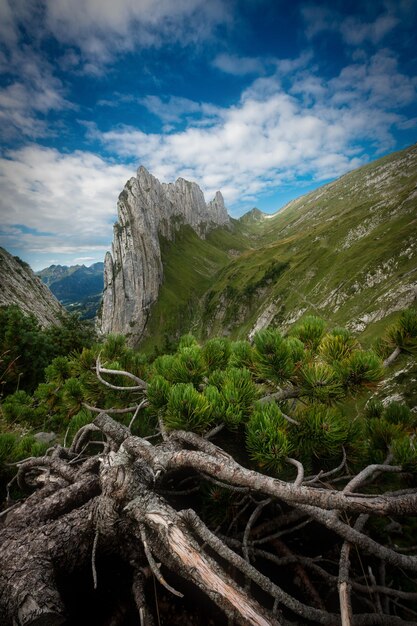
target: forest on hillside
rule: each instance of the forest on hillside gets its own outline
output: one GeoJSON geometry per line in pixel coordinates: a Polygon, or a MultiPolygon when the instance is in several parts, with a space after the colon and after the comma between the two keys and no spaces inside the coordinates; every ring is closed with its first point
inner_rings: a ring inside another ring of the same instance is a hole
{"type": "Polygon", "coordinates": [[[64,317],[60,325],[45,329],[15,306],[0,308],[0,379],[1,387],[0,442],[0,622],[5,625],[106,624],[229,624],[284,625],[307,624],[352,625],[415,624],[417,615],[417,558],[415,542],[417,506],[416,408],[397,401],[380,402],[378,392],[392,368],[414,359],[417,348],[417,307],[405,309],[372,345],[363,345],[353,333],[313,315],[303,317],[284,334],[275,329],[259,330],[252,342],[218,337],[199,343],[190,333],[148,354],[128,347],[123,336],[111,335],[99,341],[92,326],[73,316],[64,317]]]}

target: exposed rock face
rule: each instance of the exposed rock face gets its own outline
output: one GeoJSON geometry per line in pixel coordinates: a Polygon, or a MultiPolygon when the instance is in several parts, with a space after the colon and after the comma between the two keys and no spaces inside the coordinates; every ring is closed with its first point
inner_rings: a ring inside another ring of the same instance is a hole
{"type": "Polygon", "coordinates": [[[197,184],[180,178],[174,183],[161,183],[143,167],[139,167],[137,176],[128,181],[118,199],[118,221],[114,227],[114,237],[111,254],[107,253],[105,258],[103,303],[98,322],[99,329],[103,334],[114,333],[126,334],[131,345],[138,343],[143,335],[150,309],[156,301],[163,278],[163,271],[159,238],[161,235],[170,240],[174,239],[175,231],[183,224],[189,224],[202,239],[212,227],[229,224],[229,219],[221,193],[217,192],[215,198],[206,205],[203,193],[197,184]]]}
{"type": "Polygon", "coordinates": [[[0,306],[7,306],[13,304],[17,305],[27,314],[33,313],[43,327],[60,323],[60,315],[65,314],[65,310],[51,292],[34,273],[26,263],[8,253],[5,249],[0,248],[0,306]]]}

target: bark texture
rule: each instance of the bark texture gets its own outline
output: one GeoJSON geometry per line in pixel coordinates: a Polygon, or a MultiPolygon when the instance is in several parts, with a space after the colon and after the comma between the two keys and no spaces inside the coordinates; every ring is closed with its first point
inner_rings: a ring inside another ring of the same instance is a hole
{"type": "MultiPolygon", "coordinates": [[[[90,573],[87,578],[91,594],[103,584],[105,564],[114,556],[125,563],[129,578],[130,611],[135,607],[138,623],[148,626],[156,623],[156,612],[147,581],[154,578],[156,585],[176,597],[189,593],[190,585],[207,597],[210,606],[216,605],[232,624],[257,626],[300,624],[358,625],[363,624],[415,624],[416,589],[413,582],[417,566],[417,555],[399,552],[393,545],[385,545],[364,532],[365,520],[374,518],[414,516],[417,512],[416,492],[362,494],[359,489],[380,477],[401,472],[401,467],[373,466],[353,479],[346,480],[346,489],[337,489],[330,482],[316,487],[310,476],[305,482],[298,467],[295,483],[284,482],[242,467],[220,447],[196,434],[179,431],[164,434],[156,444],[131,435],[130,431],[103,412],[77,435],[70,449],[56,448],[45,457],[21,462],[18,473],[20,486],[29,485],[32,493],[0,515],[0,623],[5,626],[53,626],[67,622],[69,610],[62,592],[62,580],[81,569],[90,573]],[[233,516],[210,530],[193,506],[184,506],[188,494],[200,489],[203,482],[227,489],[234,504],[233,516]],[[302,533],[318,533],[333,558],[333,564],[311,556],[311,546],[302,553],[302,533]],[[376,580],[373,570],[380,563],[392,571],[407,571],[408,589],[401,589],[376,580]],[[88,438],[103,436],[103,452],[95,456],[83,456],[88,438]],[[372,575],[364,579],[355,575],[354,553],[368,560],[372,575]],[[336,597],[328,598],[329,585],[336,589],[336,597]],[[299,529],[298,542],[290,540],[299,529]],[[340,599],[340,610],[335,610],[335,600],[340,599]]],[[[126,605],[117,607],[119,623],[125,623],[126,605]]]]}

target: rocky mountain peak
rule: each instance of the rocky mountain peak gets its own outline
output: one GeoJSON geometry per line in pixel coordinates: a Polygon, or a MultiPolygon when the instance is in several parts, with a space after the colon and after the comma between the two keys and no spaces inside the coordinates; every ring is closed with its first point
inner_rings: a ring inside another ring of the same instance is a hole
{"type": "Polygon", "coordinates": [[[0,306],[6,306],[14,304],[18,305],[25,313],[34,315],[43,327],[55,324],[59,324],[61,316],[65,314],[65,310],[47,287],[34,273],[28,264],[17,257],[13,256],[3,248],[0,248],[0,306]]]}
{"type": "Polygon", "coordinates": [[[150,309],[158,297],[159,289],[163,279],[163,271],[160,246],[160,236],[173,241],[176,231],[183,225],[189,225],[202,239],[214,227],[227,225],[230,221],[221,192],[217,192],[212,202],[206,203],[203,192],[198,185],[179,177],[175,183],[162,183],[144,167],[140,166],[135,177],[128,180],[118,199],[118,220],[114,226],[114,236],[111,253],[107,253],[105,259],[103,305],[99,320],[99,327],[102,333],[121,333],[129,336],[132,344],[137,342],[143,334],[150,309]]]}

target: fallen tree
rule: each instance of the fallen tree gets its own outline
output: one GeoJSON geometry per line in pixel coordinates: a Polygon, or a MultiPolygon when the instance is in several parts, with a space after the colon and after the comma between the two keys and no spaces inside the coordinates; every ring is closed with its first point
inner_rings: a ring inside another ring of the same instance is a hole
{"type": "Polygon", "coordinates": [[[417,556],[413,555],[412,539],[417,511],[417,492],[415,484],[414,416],[400,408],[386,412],[372,404],[365,422],[355,421],[355,428],[335,413],[330,403],[344,391],[380,378],[384,371],[374,355],[363,354],[350,338],[333,340],[321,334],[314,347],[308,344],[312,332],[302,340],[264,333],[252,349],[241,345],[236,351],[249,367],[230,369],[230,354],[219,367],[226,343],[217,343],[205,351],[205,366],[197,370],[201,349],[190,340],[170,359],[154,364],[148,380],[116,367],[105,367],[98,358],[94,373],[111,391],[126,392],[137,399],[127,409],[95,409],[96,417],[78,430],[70,446],[55,445],[44,456],[20,461],[15,481],[21,491],[18,501],[9,501],[0,518],[0,623],[5,625],[130,624],[176,623],[162,618],[155,593],[177,599],[185,595],[206,607],[205,624],[213,612],[216,622],[262,626],[283,624],[376,625],[415,624],[417,556]],[[132,433],[135,423],[149,410],[156,416],[155,433],[147,437],[132,433]],[[326,355],[324,348],[346,350],[336,365],[328,366],[317,355],[326,355]],[[379,445],[384,458],[369,463],[369,451],[379,445]],[[87,612],[79,607],[74,593],[82,595],[89,605],[87,612]],[[186,369],[189,382],[174,382],[172,372],[182,376],[186,369]],[[125,425],[113,419],[125,416],[125,425]],[[240,448],[244,442],[251,457],[240,448]]]}

